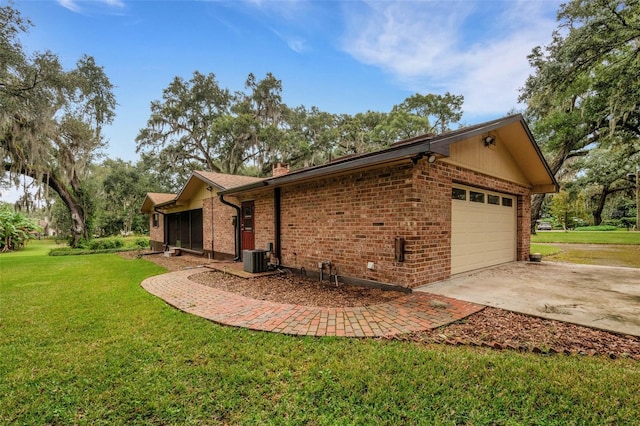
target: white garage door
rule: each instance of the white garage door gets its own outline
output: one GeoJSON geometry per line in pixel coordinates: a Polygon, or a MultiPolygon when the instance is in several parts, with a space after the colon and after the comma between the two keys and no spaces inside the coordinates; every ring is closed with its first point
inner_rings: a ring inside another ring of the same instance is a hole
{"type": "Polygon", "coordinates": [[[464,186],[454,185],[452,191],[452,231],[451,254],[451,273],[454,274],[508,262],[516,260],[517,249],[516,244],[516,213],[517,205],[515,196],[464,186]]]}

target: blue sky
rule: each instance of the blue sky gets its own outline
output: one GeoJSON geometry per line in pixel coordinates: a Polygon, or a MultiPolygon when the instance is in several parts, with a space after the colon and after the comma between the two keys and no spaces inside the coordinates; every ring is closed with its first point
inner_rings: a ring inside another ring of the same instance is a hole
{"type": "Polygon", "coordinates": [[[470,124],[499,117],[518,106],[518,92],[530,71],[526,57],[536,45],[547,45],[556,26],[556,13],[561,2],[556,0],[364,1],[343,1],[239,0],[235,1],[77,0],[14,0],[14,6],[35,24],[22,43],[29,52],[49,50],[59,55],[65,67],[71,68],[84,53],[93,56],[114,84],[118,106],[115,122],[104,131],[109,143],[108,156],[136,161],[135,138],[148,119],[150,101],[161,98],[162,91],[176,75],[188,80],[194,71],[215,74],[220,86],[241,91],[248,73],[252,72],[261,79],[268,71],[283,82],[283,101],[290,106],[315,106],[327,112],[353,114],[369,110],[386,112],[414,93],[451,93],[465,96],[463,123],[470,124]]]}

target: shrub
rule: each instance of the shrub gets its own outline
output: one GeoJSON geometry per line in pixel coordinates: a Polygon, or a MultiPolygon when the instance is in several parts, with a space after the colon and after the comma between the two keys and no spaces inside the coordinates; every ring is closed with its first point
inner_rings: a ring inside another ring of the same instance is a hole
{"type": "Polygon", "coordinates": [[[136,238],[133,242],[133,246],[139,248],[149,248],[150,244],[150,239],[148,238],[136,238]]]}
{"type": "Polygon", "coordinates": [[[616,226],[608,225],[600,225],[598,226],[590,226],[578,227],[574,230],[579,231],[614,231],[618,229],[616,226]]]}
{"type": "Polygon", "coordinates": [[[122,248],[124,245],[124,240],[120,238],[103,238],[99,239],[95,239],[90,242],[87,247],[91,250],[102,250],[122,248]]]}

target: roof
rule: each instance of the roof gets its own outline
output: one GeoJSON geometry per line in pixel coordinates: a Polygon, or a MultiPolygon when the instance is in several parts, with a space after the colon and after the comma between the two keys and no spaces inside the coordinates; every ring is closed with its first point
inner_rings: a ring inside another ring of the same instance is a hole
{"type": "Polygon", "coordinates": [[[233,194],[257,189],[269,186],[276,187],[291,183],[320,178],[341,173],[348,173],[360,169],[403,162],[411,159],[418,160],[426,156],[434,155],[438,158],[449,157],[449,146],[455,143],[488,134],[488,132],[505,132],[508,149],[531,183],[533,192],[557,192],[558,184],[523,118],[522,114],[516,114],[456,130],[448,133],[436,136],[429,134],[403,140],[383,150],[370,153],[342,157],[322,165],[292,171],[280,177],[270,178],[221,191],[222,194],[233,194]]]}
{"type": "Polygon", "coordinates": [[[166,207],[175,203],[179,200],[190,199],[197,190],[201,187],[202,183],[218,188],[220,190],[225,190],[262,181],[265,178],[260,178],[203,171],[194,171],[178,194],[158,193],[148,193],[141,208],[141,213],[148,213],[152,211],[154,207],[166,207]]]}
{"type": "Polygon", "coordinates": [[[153,207],[162,204],[172,201],[176,198],[176,194],[164,193],[160,193],[148,192],[141,208],[141,213],[147,213],[152,211],[153,207]]]}
{"type": "Polygon", "coordinates": [[[193,175],[197,176],[208,183],[212,184],[224,190],[264,180],[264,178],[219,173],[203,171],[195,171],[193,175]]]}

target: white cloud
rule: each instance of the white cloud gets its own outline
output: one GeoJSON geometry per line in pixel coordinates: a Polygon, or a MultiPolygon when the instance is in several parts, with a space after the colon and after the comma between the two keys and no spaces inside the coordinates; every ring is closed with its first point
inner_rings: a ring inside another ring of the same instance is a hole
{"type": "Polygon", "coordinates": [[[60,5],[65,8],[74,12],[81,12],[82,8],[79,4],[83,3],[86,5],[92,4],[95,5],[101,5],[113,8],[124,8],[125,4],[123,0],[57,0],[60,5]]]}
{"type": "Polygon", "coordinates": [[[519,87],[523,85],[530,72],[527,56],[535,46],[547,44],[556,25],[555,11],[560,3],[524,1],[485,2],[473,1],[439,2],[431,1],[426,2],[408,1],[381,2],[373,1],[355,6],[345,8],[347,28],[344,41],[344,50],[363,63],[379,67],[392,75],[410,91],[461,94],[465,96],[464,111],[472,115],[503,114],[516,105],[519,87]]]}
{"type": "Polygon", "coordinates": [[[80,11],[80,7],[78,5],[75,0],[58,0],[58,2],[61,6],[74,12],[78,12],[80,11]]]}
{"type": "Polygon", "coordinates": [[[271,31],[279,38],[286,43],[289,48],[290,49],[297,53],[302,53],[308,50],[307,44],[306,40],[302,37],[295,35],[286,35],[279,31],[274,28],[271,28],[271,31]]]}

